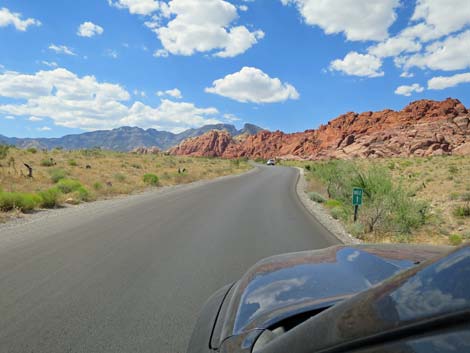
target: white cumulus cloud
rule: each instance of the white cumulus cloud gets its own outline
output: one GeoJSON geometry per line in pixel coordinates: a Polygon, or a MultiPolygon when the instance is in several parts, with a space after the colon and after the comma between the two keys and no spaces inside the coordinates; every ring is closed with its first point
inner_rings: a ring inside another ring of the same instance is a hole
{"type": "Polygon", "coordinates": [[[19,13],[15,13],[6,8],[0,8],[0,27],[5,27],[10,25],[14,26],[17,30],[25,32],[30,26],[39,26],[42,24],[39,20],[31,18],[24,19],[20,18],[23,16],[19,13]]]}
{"type": "Polygon", "coordinates": [[[451,76],[440,76],[432,78],[428,81],[428,89],[440,90],[456,86],[463,83],[470,83],[470,73],[461,73],[463,74],[458,74],[451,76]]]}
{"type": "Polygon", "coordinates": [[[41,61],[42,64],[46,66],[54,68],[59,66],[58,65],[57,62],[51,61],[53,62],[45,61],[41,61]]]}
{"type": "Polygon", "coordinates": [[[117,7],[129,9],[130,13],[143,15],[147,16],[143,23],[156,34],[164,49],[156,51],[154,57],[165,57],[169,54],[189,56],[199,52],[204,53],[208,52],[219,57],[232,57],[242,54],[264,37],[264,32],[258,29],[252,31],[243,25],[233,24],[239,19],[238,10],[243,11],[248,10],[245,4],[238,8],[230,2],[223,0],[171,0],[167,2],[150,0],[121,0],[115,1],[109,0],[110,4],[117,7]]]}
{"type": "Polygon", "coordinates": [[[288,83],[284,83],[278,78],[272,78],[258,68],[250,67],[243,67],[240,71],[226,76],[223,78],[214,81],[212,87],[206,88],[205,91],[227,97],[240,102],[267,103],[281,102],[290,99],[299,99],[299,94],[295,88],[288,83]]]}
{"type": "Polygon", "coordinates": [[[72,49],[64,45],[56,45],[52,43],[52,44],[49,45],[48,49],[49,49],[59,54],[63,54],[68,55],[75,56],[76,54],[72,49]]]}
{"type": "Polygon", "coordinates": [[[167,96],[168,96],[179,99],[183,98],[181,91],[177,88],[173,88],[175,89],[172,89],[164,91],[159,91],[155,94],[160,97],[167,96]]]}
{"type": "Polygon", "coordinates": [[[384,75],[384,72],[382,70],[382,60],[374,55],[366,54],[360,54],[354,51],[349,53],[342,59],[337,59],[331,62],[330,66],[330,70],[339,71],[345,73],[346,75],[366,77],[379,77],[384,75]]]}
{"type": "Polygon", "coordinates": [[[433,37],[446,35],[459,30],[470,24],[470,1],[466,0],[417,0],[415,10],[412,19],[416,21],[423,20],[423,23],[420,28],[422,31],[421,39],[431,39],[433,37]]]}
{"type": "Polygon", "coordinates": [[[421,51],[422,47],[421,43],[411,38],[400,36],[389,38],[382,42],[368,48],[368,52],[373,55],[383,58],[386,57],[393,57],[399,55],[403,53],[411,53],[421,51]]]}
{"type": "Polygon", "coordinates": [[[55,125],[90,130],[115,128],[125,125],[134,125],[146,128],[154,128],[174,131],[221,122],[218,118],[220,114],[216,108],[200,108],[192,103],[184,102],[173,102],[164,98],[159,106],[153,107],[138,101],[129,104],[131,97],[128,91],[118,84],[104,82],[100,82],[93,76],[85,76],[81,77],[63,68],[59,68],[48,71],[39,71],[34,74],[26,74],[8,71],[0,75],[0,97],[13,98],[14,102],[0,104],[0,114],[7,114],[11,116],[31,116],[30,120],[35,121],[46,118],[52,119],[55,125]]]}
{"type": "Polygon", "coordinates": [[[399,0],[383,0],[379,1],[363,0],[280,0],[285,5],[293,4],[297,7],[305,22],[310,25],[316,25],[323,29],[326,34],[331,34],[344,33],[347,39],[353,41],[376,40],[382,40],[388,37],[388,29],[395,21],[397,17],[395,10],[400,4],[399,0]]]}
{"type": "Polygon", "coordinates": [[[406,97],[411,96],[411,94],[415,92],[419,93],[424,91],[424,88],[418,84],[417,83],[410,85],[404,85],[400,86],[395,90],[395,94],[399,95],[408,96],[406,97]]]}
{"type": "Polygon", "coordinates": [[[144,15],[149,15],[161,8],[161,1],[153,0],[118,0],[114,1],[112,0],[108,0],[108,3],[112,6],[122,9],[127,9],[131,14],[144,15]]]}
{"type": "Polygon", "coordinates": [[[87,22],[82,23],[79,27],[77,31],[77,35],[84,37],[92,37],[96,35],[101,35],[104,31],[103,27],[100,26],[91,22],[87,21],[87,22]]]}
{"type": "Polygon", "coordinates": [[[169,54],[167,50],[163,49],[158,49],[160,50],[156,50],[153,55],[155,57],[161,57],[165,58],[169,56],[169,54]]]}
{"type": "Polygon", "coordinates": [[[443,70],[448,71],[464,69],[470,67],[470,55],[468,54],[470,51],[470,29],[454,36],[450,36],[443,40],[434,42],[427,46],[424,53],[420,53],[406,57],[399,58],[397,61],[398,64],[403,66],[406,70],[413,67],[426,68],[434,70],[443,70]]]}

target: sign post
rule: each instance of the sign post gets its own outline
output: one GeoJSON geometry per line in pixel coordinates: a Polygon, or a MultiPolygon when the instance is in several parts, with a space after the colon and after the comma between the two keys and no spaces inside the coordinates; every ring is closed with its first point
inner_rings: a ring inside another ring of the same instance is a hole
{"type": "Polygon", "coordinates": [[[354,222],[356,222],[357,221],[358,213],[359,206],[362,205],[363,193],[363,189],[361,188],[353,188],[352,199],[352,203],[354,207],[354,222]]]}

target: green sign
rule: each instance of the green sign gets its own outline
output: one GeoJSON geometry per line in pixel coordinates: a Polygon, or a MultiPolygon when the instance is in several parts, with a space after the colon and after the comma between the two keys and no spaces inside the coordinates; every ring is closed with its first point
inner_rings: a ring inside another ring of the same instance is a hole
{"type": "Polygon", "coordinates": [[[352,202],[354,206],[358,206],[362,205],[363,193],[363,189],[361,188],[353,188],[353,191],[352,202]]]}

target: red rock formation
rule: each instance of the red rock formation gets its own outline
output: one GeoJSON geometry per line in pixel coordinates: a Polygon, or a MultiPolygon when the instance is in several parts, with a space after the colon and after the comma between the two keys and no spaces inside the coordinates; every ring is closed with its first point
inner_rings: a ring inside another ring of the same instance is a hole
{"type": "Polygon", "coordinates": [[[312,159],[369,157],[370,158],[400,156],[422,156],[455,154],[467,154],[470,149],[470,114],[462,103],[455,99],[449,99],[440,102],[425,100],[417,101],[410,104],[401,111],[386,110],[378,112],[367,112],[359,114],[351,112],[340,116],[315,130],[289,134],[278,131],[273,132],[262,131],[254,135],[233,139],[227,132],[212,131],[202,136],[183,141],[180,145],[170,150],[170,154],[201,156],[216,156],[228,158],[246,157],[255,158],[312,159]]]}
{"type": "Polygon", "coordinates": [[[150,147],[140,147],[134,148],[131,152],[131,153],[140,154],[158,154],[161,152],[159,148],[154,146],[150,147]]]}

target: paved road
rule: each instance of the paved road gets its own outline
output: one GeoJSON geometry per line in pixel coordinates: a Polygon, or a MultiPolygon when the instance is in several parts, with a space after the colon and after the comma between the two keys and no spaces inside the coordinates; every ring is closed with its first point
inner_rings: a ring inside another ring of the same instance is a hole
{"type": "Polygon", "coordinates": [[[0,229],[0,352],[42,352],[46,353],[85,352],[184,352],[198,310],[209,295],[224,284],[235,280],[260,258],[279,253],[326,247],[337,242],[300,204],[294,190],[298,172],[294,169],[280,167],[262,168],[239,177],[219,180],[194,187],[184,187],[161,193],[149,193],[121,200],[101,202],[39,218],[33,222],[0,229]]]}

